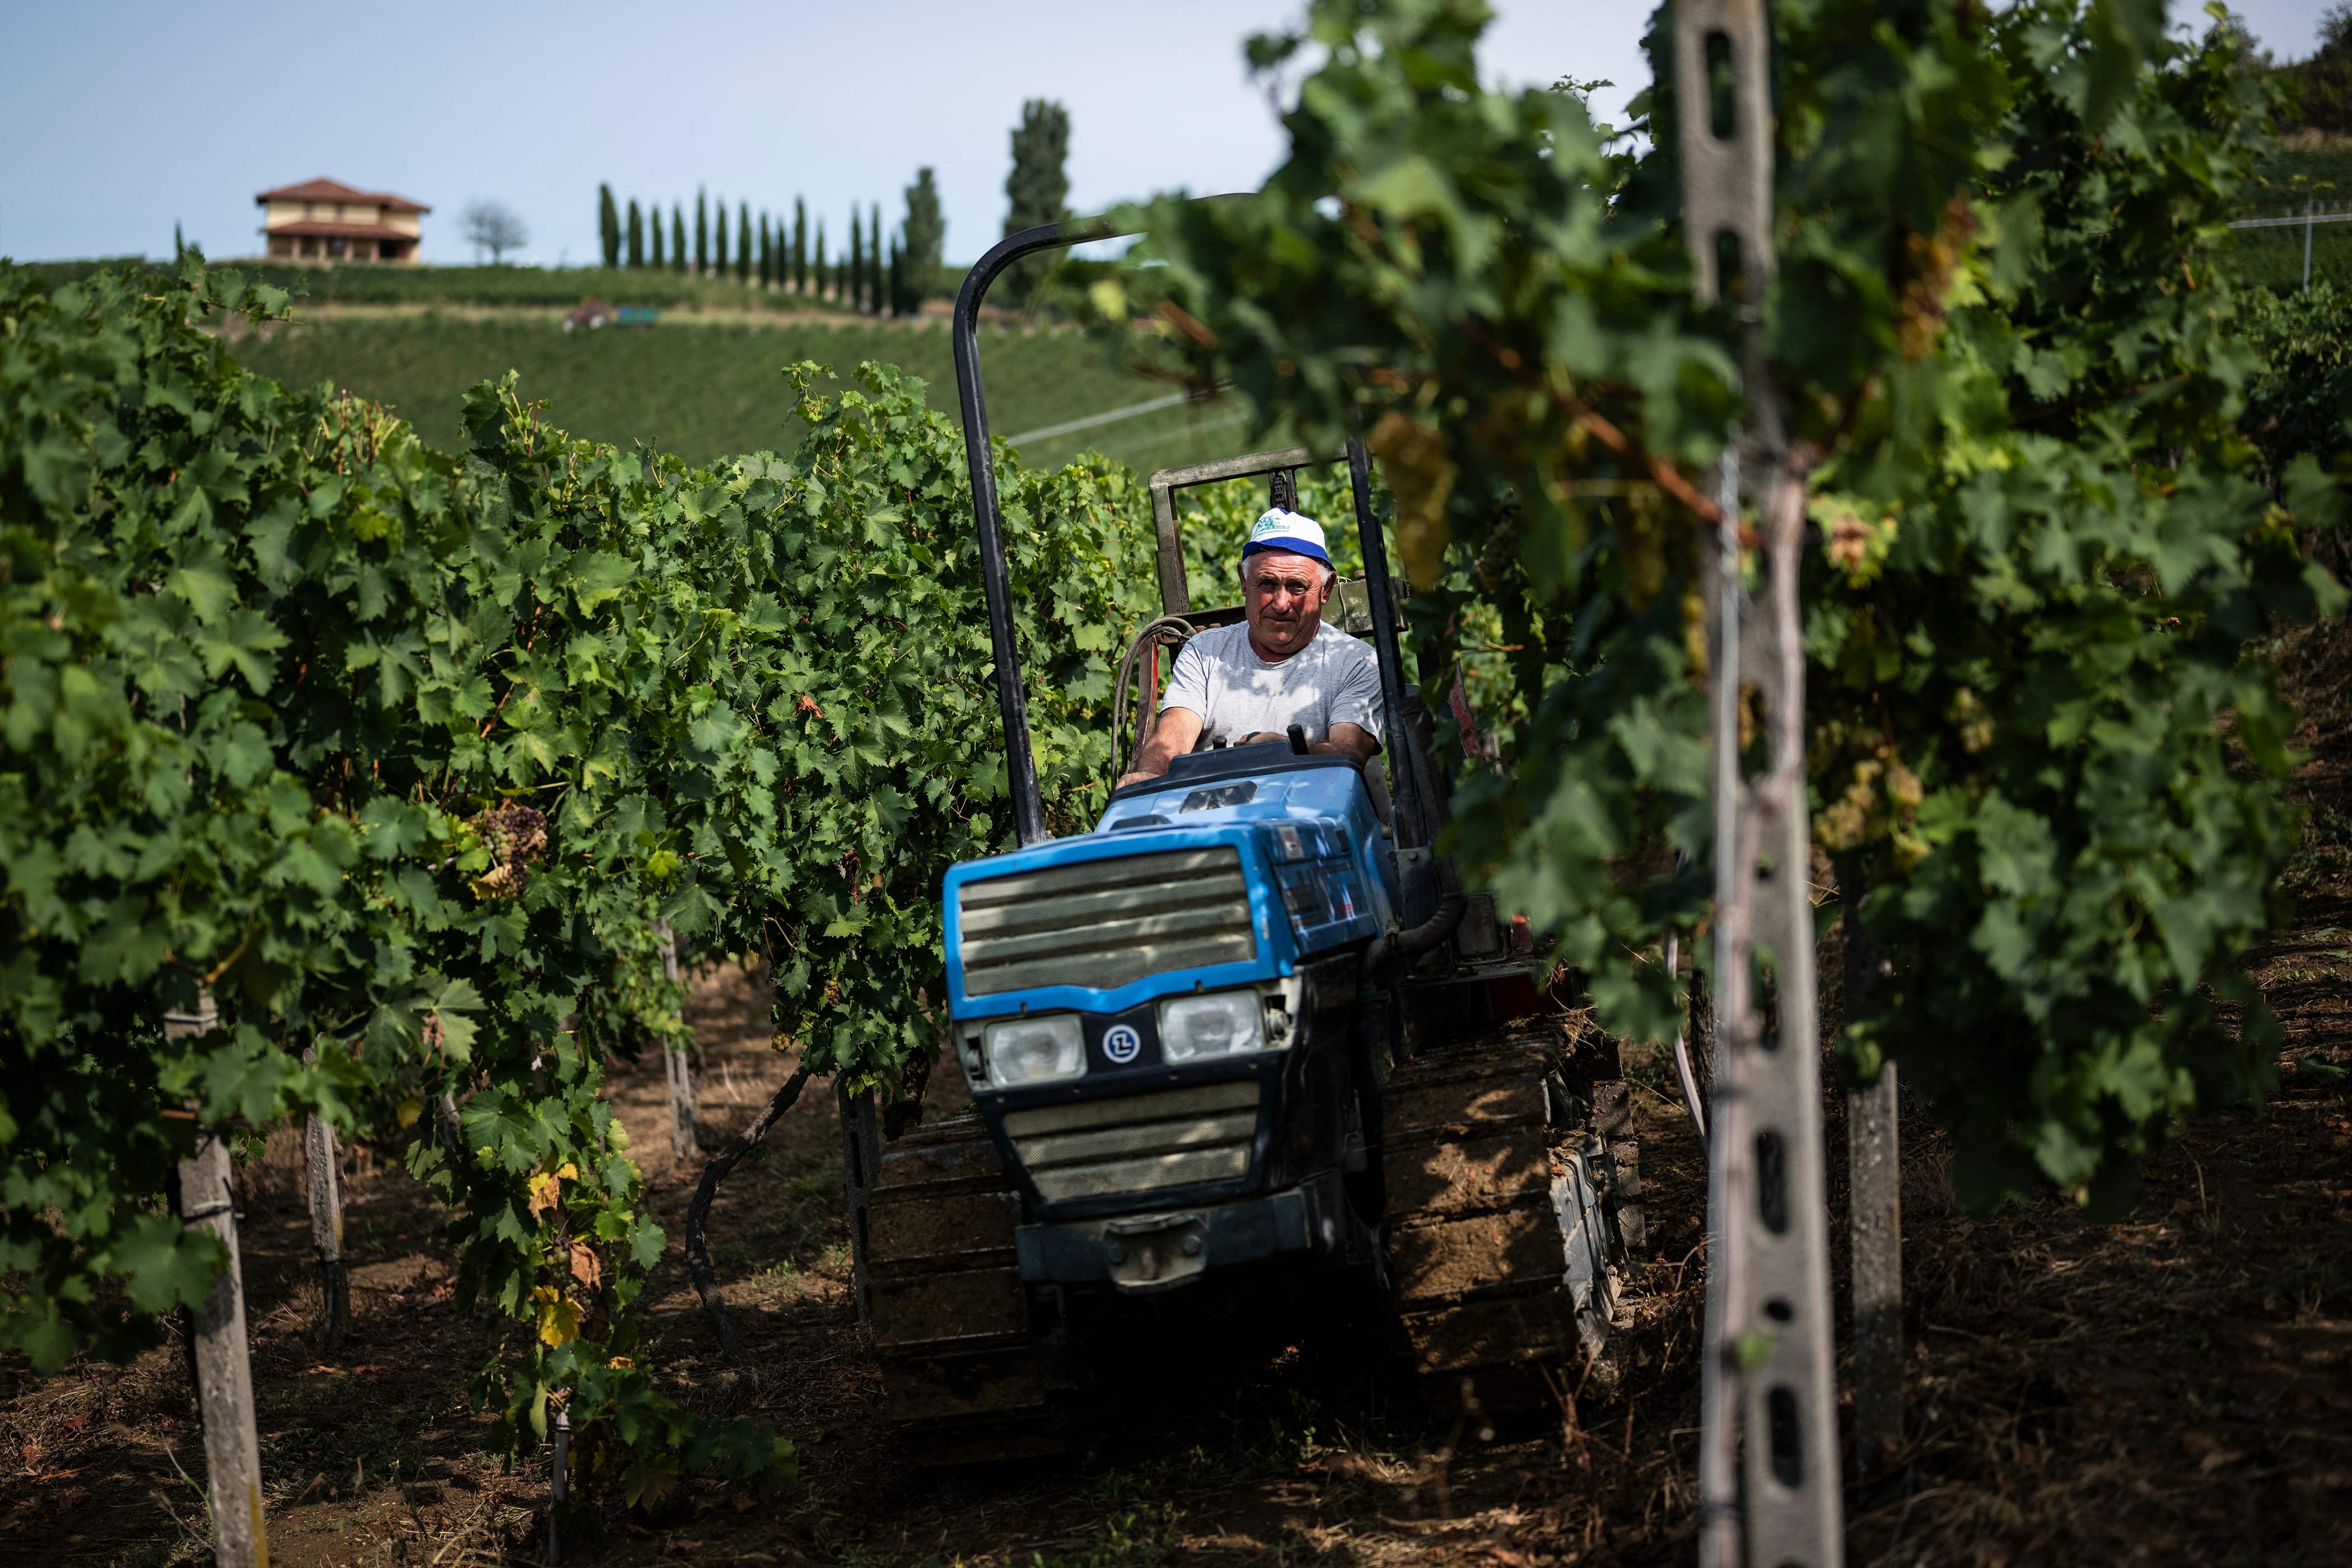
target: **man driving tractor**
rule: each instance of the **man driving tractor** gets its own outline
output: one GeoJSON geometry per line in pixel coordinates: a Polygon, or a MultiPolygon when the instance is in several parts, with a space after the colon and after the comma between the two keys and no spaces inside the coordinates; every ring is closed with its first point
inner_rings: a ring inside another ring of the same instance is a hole
{"type": "Polygon", "coordinates": [[[1231,745],[1285,740],[1290,725],[1300,726],[1311,752],[1347,755],[1360,765],[1381,748],[1381,693],[1374,649],[1353,636],[1324,632],[1320,613],[1337,581],[1319,522],[1279,507],[1259,516],[1244,546],[1240,569],[1245,622],[1202,631],[1186,643],[1176,659],[1156,727],[1120,786],[1165,774],[1173,757],[1192,752],[1205,738],[1231,745]]]}

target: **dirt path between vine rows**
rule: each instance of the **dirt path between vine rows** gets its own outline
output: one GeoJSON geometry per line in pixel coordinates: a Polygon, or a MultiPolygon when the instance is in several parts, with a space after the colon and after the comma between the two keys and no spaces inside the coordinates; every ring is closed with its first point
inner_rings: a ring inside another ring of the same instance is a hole
{"type": "MultiPolygon", "coordinates": [[[[1653,1252],[1634,1287],[1622,1386],[1493,1438],[1424,1427],[1298,1354],[1178,1380],[1091,1426],[1066,1458],[948,1478],[909,1472],[877,1430],[878,1381],[852,1306],[832,1101],[813,1091],[725,1188],[711,1225],[719,1273],[764,1372],[756,1381],[724,1377],[675,1248],[693,1171],[670,1166],[658,1062],[617,1070],[610,1092],[648,1170],[649,1203],[674,1239],[653,1286],[649,1360],[693,1403],[772,1421],[798,1445],[800,1479],[756,1497],[690,1486],[654,1517],[614,1511],[565,1555],[573,1563],[1106,1564],[1667,1564],[1691,1562],[1702,1167],[1660,1058],[1634,1059],[1653,1252]]],[[[1939,1138],[1916,1115],[1906,1120],[1903,1199],[1909,1444],[1897,1477],[1849,1496],[1850,1562],[1893,1564],[2336,1564],[2352,1560],[2352,638],[2340,631],[2288,653],[2289,676],[2315,706],[2296,793],[2311,822],[2289,889],[2299,910],[2292,933],[2250,963],[2286,1034],[2278,1095],[2198,1121],[2147,1168],[2147,1198],[2127,1223],[2095,1227],[2053,1199],[1977,1224],[1951,1203],[1939,1138]]],[[[489,1456],[464,1386],[499,1348],[494,1326],[454,1310],[440,1216],[388,1152],[353,1152],[347,1226],[356,1333],[330,1355],[304,1337],[315,1306],[294,1151],[284,1138],[247,1168],[247,1264],[274,1562],[287,1568],[347,1564],[471,1565],[539,1561],[545,1474],[536,1459],[509,1474],[489,1456]]],[[[0,1563],[179,1564],[204,1562],[200,1441],[174,1346],[120,1367],[82,1363],[46,1384],[0,1360],[0,1563]]],[[[689,1013],[704,1053],[700,1111],[718,1130],[740,1125],[793,1064],[770,1047],[764,993],[731,963],[704,973],[689,1013]]]]}

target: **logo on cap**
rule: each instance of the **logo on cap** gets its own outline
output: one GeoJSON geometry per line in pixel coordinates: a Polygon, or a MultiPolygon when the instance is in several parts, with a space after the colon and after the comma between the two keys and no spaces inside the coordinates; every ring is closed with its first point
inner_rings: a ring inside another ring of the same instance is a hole
{"type": "Polygon", "coordinates": [[[1330,565],[1322,526],[1310,518],[1282,509],[1270,509],[1254,522],[1243,552],[1244,556],[1265,551],[1280,551],[1298,554],[1330,565]]]}

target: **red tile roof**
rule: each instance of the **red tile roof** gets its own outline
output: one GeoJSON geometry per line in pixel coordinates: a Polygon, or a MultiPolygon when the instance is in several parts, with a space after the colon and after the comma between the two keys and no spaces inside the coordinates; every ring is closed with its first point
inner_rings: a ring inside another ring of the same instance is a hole
{"type": "Polygon", "coordinates": [[[424,213],[431,210],[428,206],[393,194],[365,192],[322,176],[312,180],[260,193],[256,197],[257,205],[274,201],[298,201],[377,205],[397,211],[424,213]]]}
{"type": "Polygon", "coordinates": [[[370,239],[385,239],[414,243],[419,238],[416,235],[384,225],[345,223],[309,220],[266,226],[263,231],[269,237],[342,237],[370,239]]]}

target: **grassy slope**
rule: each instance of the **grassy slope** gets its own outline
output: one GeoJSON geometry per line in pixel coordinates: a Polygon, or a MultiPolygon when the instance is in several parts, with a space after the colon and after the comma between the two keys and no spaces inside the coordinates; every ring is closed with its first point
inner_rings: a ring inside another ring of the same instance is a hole
{"type": "MultiPolygon", "coordinates": [[[[650,328],[563,331],[552,316],[504,315],[476,321],[447,316],[343,316],[238,341],[235,353],[249,367],[296,384],[327,379],[387,404],[446,449],[460,447],[460,397],[471,383],[518,369],[525,395],[549,400],[558,426],[603,441],[647,440],[698,462],[726,454],[788,447],[796,437],[782,368],[801,360],[817,360],[846,377],[865,359],[894,363],[929,383],[931,406],[952,412],[956,393],[948,333],[940,323],[881,322],[814,314],[778,315],[772,323],[666,321],[650,328]]],[[[1073,331],[986,331],[982,341],[992,429],[1010,436],[1154,398],[1165,390],[1124,374],[1099,345],[1073,331]]],[[[1061,461],[1089,446],[1143,468],[1233,452],[1245,437],[1231,408],[1176,408],[1024,446],[1032,462],[1061,461]]]]}

